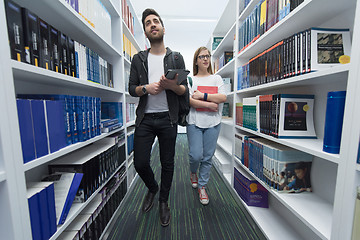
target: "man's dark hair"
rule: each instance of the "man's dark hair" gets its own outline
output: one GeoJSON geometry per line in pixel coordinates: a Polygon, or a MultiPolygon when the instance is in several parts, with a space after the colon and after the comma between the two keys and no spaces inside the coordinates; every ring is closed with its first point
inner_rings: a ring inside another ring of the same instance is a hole
{"type": "Polygon", "coordinates": [[[142,14],[142,21],[144,31],[145,29],[145,25],[144,21],[146,17],[150,15],[154,15],[158,17],[162,26],[164,27],[163,21],[162,20],[160,16],[154,9],[148,8],[144,10],[142,14]]]}

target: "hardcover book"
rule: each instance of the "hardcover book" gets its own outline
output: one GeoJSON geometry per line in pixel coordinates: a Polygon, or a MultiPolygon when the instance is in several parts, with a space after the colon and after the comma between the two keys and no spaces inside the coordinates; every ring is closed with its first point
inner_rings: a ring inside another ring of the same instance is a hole
{"type": "Polygon", "coordinates": [[[67,217],[78,189],[83,175],[82,173],[65,173],[58,172],[48,176],[43,179],[43,181],[49,181],[54,182],[55,203],[56,209],[56,219],[58,226],[64,223],[67,217]]]}
{"type": "Polygon", "coordinates": [[[35,153],[35,140],[32,122],[32,118],[30,101],[26,99],[17,99],[17,107],[19,126],[22,150],[23,159],[24,163],[26,163],[34,159],[35,159],[36,154],[35,153]]]}
{"type": "MultiPolygon", "coordinates": [[[[199,86],[198,85],[197,90],[203,93],[213,94],[218,93],[218,87],[216,86],[199,86]]],[[[196,111],[210,111],[209,109],[205,108],[196,108],[196,111]]]]}
{"type": "Polygon", "coordinates": [[[40,190],[40,192],[38,192],[39,198],[39,202],[40,214],[42,217],[41,226],[43,235],[43,239],[48,239],[57,231],[56,220],[55,200],[54,189],[54,183],[52,182],[27,182],[27,187],[28,189],[32,188],[36,188],[40,190]]]}
{"type": "Polygon", "coordinates": [[[9,40],[11,54],[11,58],[18,61],[23,62],[24,62],[24,47],[23,28],[21,11],[21,7],[12,1],[8,0],[6,0],[5,3],[5,7],[6,15],[9,40]]]}
{"type": "Polygon", "coordinates": [[[283,94],[280,94],[279,120],[278,137],[281,138],[316,138],[313,119],[314,103],[314,95],[283,94]]]}
{"type": "Polygon", "coordinates": [[[50,56],[51,62],[50,60],[51,65],[51,69],[56,72],[61,72],[59,68],[60,68],[60,55],[59,36],[60,34],[58,30],[51,26],[50,27],[50,56]]]}
{"type": "Polygon", "coordinates": [[[60,55],[60,65],[61,73],[66,74],[64,75],[69,75],[70,71],[69,60],[69,54],[68,43],[68,39],[66,35],[62,33],[60,33],[59,43],[60,51],[59,49],[60,55]]]}
{"type": "Polygon", "coordinates": [[[258,182],[245,171],[240,169],[234,168],[234,187],[236,191],[243,200],[248,206],[253,206],[258,207],[267,208],[269,207],[268,198],[268,191],[258,182]]]}
{"type": "Polygon", "coordinates": [[[51,68],[50,43],[50,27],[47,22],[46,22],[41,19],[39,19],[39,23],[40,41],[40,58],[41,62],[40,67],[52,70],[51,68]]]}
{"type": "Polygon", "coordinates": [[[24,30],[25,62],[26,62],[35,66],[39,66],[40,62],[40,37],[39,32],[38,17],[33,13],[27,9],[23,8],[22,9],[23,24],[24,30]]]}
{"type": "Polygon", "coordinates": [[[350,33],[349,29],[336,29],[314,28],[310,28],[310,39],[306,39],[311,42],[311,62],[309,67],[307,68],[311,71],[323,69],[329,67],[336,66],[340,64],[345,64],[350,62],[351,48],[350,33]]]}

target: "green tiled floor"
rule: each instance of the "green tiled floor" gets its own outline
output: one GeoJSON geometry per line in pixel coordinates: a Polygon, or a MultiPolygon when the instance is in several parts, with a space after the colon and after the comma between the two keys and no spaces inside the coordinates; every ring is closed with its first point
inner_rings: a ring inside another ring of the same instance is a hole
{"type": "MultiPolygon", "coordinates": [[[[189,180],[188,151],[187,139],[185,134],[179,134],[177,140],[175,160],[175,170],[172,188],[170,194],[169,204],[171,211],[171,221],[169,227],[162,227],[160,223],[158,210],[157,193],[154,207],[147,213],[142,213],[141,208],[142,202],[147,190],[141,179],[137,181],[128,196],[124,201],[111,228],[106,236],[108,240],[131,239],[165,239],[169,240],[196,239],[212,239],[216,240],[229,239],[265,239],[262,233],[259,229],[243,210],[238,200],[233,196],[216,170],[212,169],[211,177],[207,187],[210,202],[208,206],[203,206],[199,201],[197,190],[192,188],[189,180]]],[[[158,146],[155,146],[152,156],[152,164],[155,174],[157,180],[160,181],[160,170],[159,151],[158,146]]]]}

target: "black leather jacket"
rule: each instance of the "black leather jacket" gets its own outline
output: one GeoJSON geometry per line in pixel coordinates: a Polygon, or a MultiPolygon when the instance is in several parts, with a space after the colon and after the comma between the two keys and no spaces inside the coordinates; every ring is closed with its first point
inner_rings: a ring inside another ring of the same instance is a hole
{"type": "MultiPolygon", "coordinates": [[[[145,51],[141,51],[134,56],[131,65],[130,75],[129,82],[129,94],[134,97],[139,97],[135,91],[136,87],[140,85],[144,85],[148,84],[148,54],[150,49],[145,51]]],[[[172,52],[169,48],[166,48],[166,53],[164,59],[164,73],[169,69],[185,69],[185,64],[182,55],[178,52],[174,57],[174,64],[171,56],[172,52]]],[[[170,119],[172,124],[176,124],[178,120],[179,105],[178,100],[178,95],[170,90],[166,90],[166,94],[169,108],[170,119]]],[[[145,114],[145,109],[148,95],[147,94],[140,97],[139,104],[136,110],[136,126],[139,126],[145,114]]],[[[185,78],[181,84],[185,86],[188,92],[187,81],[185,78]]]]}

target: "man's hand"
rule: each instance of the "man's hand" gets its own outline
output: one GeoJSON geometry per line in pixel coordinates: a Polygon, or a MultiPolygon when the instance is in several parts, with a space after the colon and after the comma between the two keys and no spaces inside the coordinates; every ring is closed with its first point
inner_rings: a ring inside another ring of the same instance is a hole
{"type": "Polygon", "coordinates": [[[176,87],[177,89],[178,87],[177,83],[178,75],[177,73],[174,79],[168,79],[163,75],[161,76],[160,81],[160,86],[164,89],[168,89],[174,91],[175,91],[176,87]]]}
{"type": "Polygon", "coordinates": [[[165,89],[160,86],[160,82],[153,82],[155,83],[151,83],[147,85],[146,86],[146,90],[149,94],[153,95],[157,95],[158,94],[165,89]]]}

